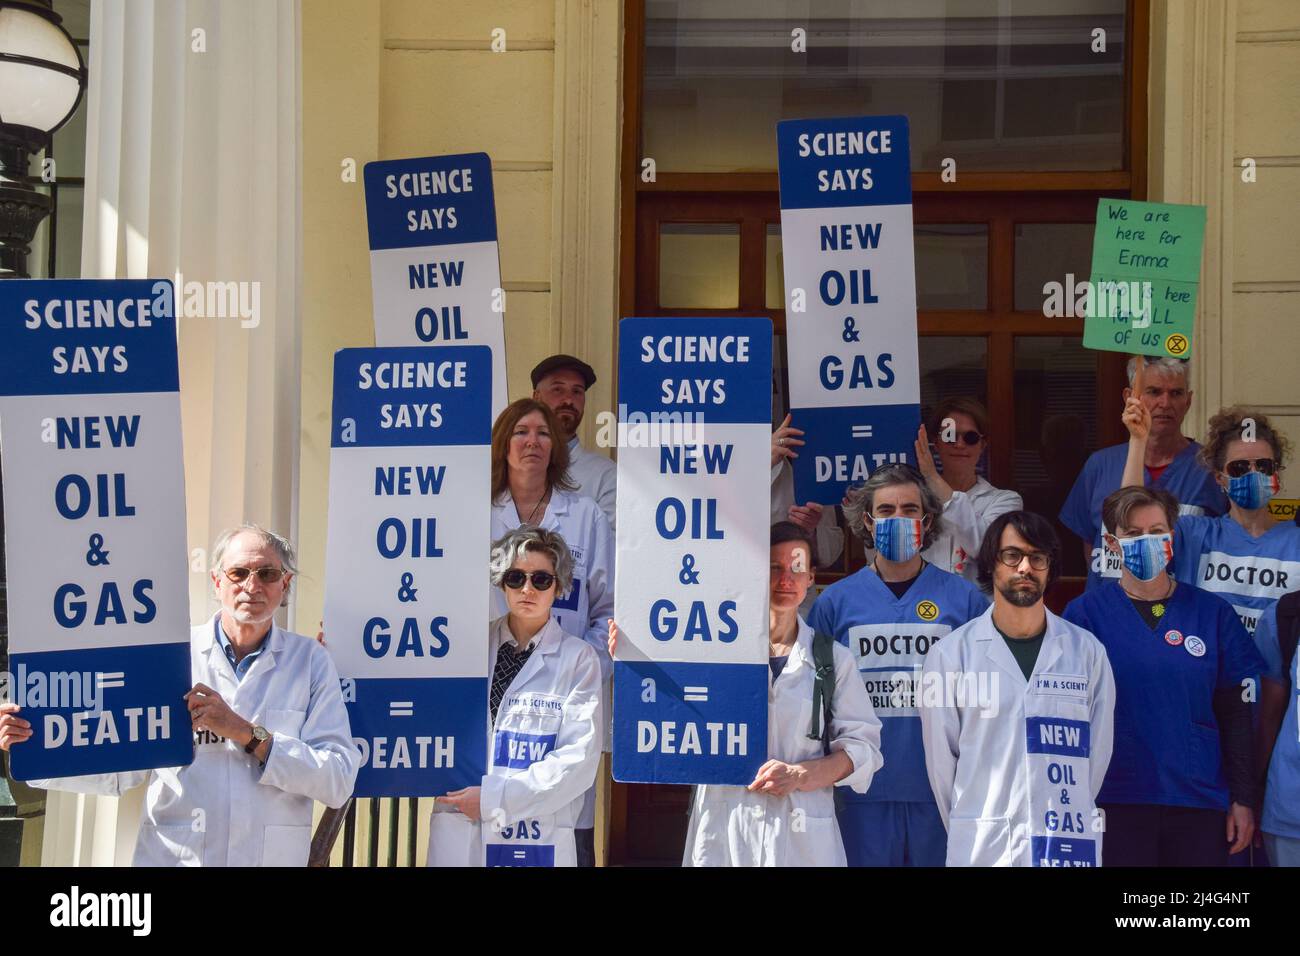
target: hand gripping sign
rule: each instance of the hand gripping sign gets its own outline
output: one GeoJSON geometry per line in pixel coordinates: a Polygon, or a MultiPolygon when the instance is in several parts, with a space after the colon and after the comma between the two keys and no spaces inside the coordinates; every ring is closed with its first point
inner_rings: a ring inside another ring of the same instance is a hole
{"type": "Polygon", "coordinates": [[[616,616],[621,632],[614,665],[613,776],[623,782],[749,784],[766,759],[768,668],[768,566],[769,562],[771,322],[763,318],[629,318],[620,323],[620,347],[616,616]]]}
{"type": "Polygon", "coordinates": [[[506,377],[504,331],[504,294],[501,284],[491,162],[486,152],[367,163],[364,174],[377,346],[458,345],[485,345],[492,349],[492,412],[494,416],[506,406],[506,377]]]}
{"type": "Polygon", "coordinates": [[[803,429],[805,444],[794,464],[796,500],[838,504],[847,485],[863,481],[881,464],[908,461],[919,423],[919,379],[908,128],[906,116],[871,117],[780,122],[777,127],[791,412],[794,426],[803,429]]]}
{"type": "Polygon", "coordinates": [[[487,769],[487,590],[483,587],[489,532],[492,353],[484,346],[342,349],[335,356],[324,623],[327,646],[338,667],[354,739],[364,756],[355,791],[356,796],[422,796],[477,784],[487,769]]]}
{"type": "Polygon", "coordinates": [[[166,280],[12,281],[0,283],[0,324],[6,345],[0,352],[0,443],[3,447],[4,509],[10,651],[8,696],[32,724],[33,738],[11,752],[11,773],[20,780],[179,766],[193,761],[191,726],[183,696],[191,686],[184,497],[173,286],[166,280]]]}

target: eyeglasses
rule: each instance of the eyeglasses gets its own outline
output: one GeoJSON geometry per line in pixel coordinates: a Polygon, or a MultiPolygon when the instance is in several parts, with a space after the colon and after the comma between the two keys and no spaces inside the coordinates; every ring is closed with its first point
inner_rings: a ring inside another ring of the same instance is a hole
{"type": "Polygon", "coordinates": [[[1006,548],[997,552],[997,558],[1000,563],[1008,567],[1017,568],[1027,556],[1030,566],[1035,570],[1046,570],[1050,562],[1050,555],[1041,551],[1025,552],[1017,548],[1006,548]]]}
{"type": "Polygon", "coordinates": [[[531,580],[533,588],[539,591],[549,590],[555,582],[555,575],[549,572],[543,571],[526,572],[520,569],[510,569],[503,574],[502,582],[506,587],[516,590],[521,589],[524,585],[526,580],[531,580]]]}
{"type": "Polygon", "coordinates": [[[225,569],[223,573],[232,583],[239,584],[247,580],[250,575],[255,575],[259,582],[268,586],[280,581],[286,573],[283,569],[268,566],[255,569],[244,567],[233,567],[225,569]]]}
{"type": "Polygon", "coordinates": [[[1247,459],[1234,460],[1226,463],[1224,467],[1225,473],[1230,477],[1236,478],[1244,476],[1252,470],[1257,471],[1264,475],[1269,476],[1273,475],[1278,468],[1278,462],[1271,458],[1263,458],[1251,460],[1247,459]]]}
{"type": "Polygon", "coordinates": [[[984,436],[976,430],[967,430],[967,431],[957,434],[952,441],[948,441],[941,436],[941,440],[948,444],[957,444],[959,440],[969,446],[975,446],[982,440],[984,436]]]}

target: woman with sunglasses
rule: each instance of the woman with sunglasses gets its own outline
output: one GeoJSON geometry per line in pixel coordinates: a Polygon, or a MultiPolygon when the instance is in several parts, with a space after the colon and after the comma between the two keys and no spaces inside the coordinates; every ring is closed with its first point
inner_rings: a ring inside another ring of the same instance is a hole
{"type": "MultiPolygon", "coordinates": [[[[865,794],[882,760],[880,749],[881,727],[848,648],[828,642],[834,665],[830,724],[819,724],[819,736],[811,736],[815,667],[814,633],[798,612],[814,578],[814,535],[791,521],[773,524],[770,537],[769,628],[771,678],[769,682],[767,759],[748,786],[701,785],[694,788],[683,866],[846,866],[847,858],[835,814],[835,788],[841,787],[865,794]]],[[[613,619],[609,623],[609,650],[613,655],[620,634],[613,619]]]]}
{"type": "Polygon", "coordinates": [[[972,397],[952,397],[939,402],[930,418],[930,432],[921,424],[915,443],[915,452],[919,470],[943,507],[943,531],[923,553],[923,557],[938,568],[961,575],[973,584],[977,582],[976,559],[985,531],[998,516],[1023,508],[1022,498],[1016,492],[995,487],[975,471],[987,447],[988,417],[984,407],[972,397]],[[929,444],[929,434],[934,435],[943,473],[937,469],[929,444]]]}
{"type": "Polygon", "coordinates": [[[430,826],[429,866],[577,866],[575,833],[586,792],[593,786],[601,754],[601,664],[593,648],[567,634],[551,615],[556,596],[571,587],[574,563],[570,550],[559,533],[525,525],[507,533],[492,546],[490,576],[508,608],[507,613],[489,624],[489,768],[480,786],[468,787],[437,797],[430,826]]]}
{"type": "MultiPolygon", "coordinates": [[[[1222,410],[1211,418],[1206,442],[1200,452],[1200,460],[1227,494],[1230,504],[1228,514],[1217,517],[1185,515],[1179,519],[1174,540],[1174,576],[1180,581],[1218,594],[1232,604],[1251,635],[1260,616],[1284,594],[1300,589],[1300,529],[1293,522],[1275,522],[1267,506],[1280,487],[1280,475],[1289,456],[1289,444],[1263,414],[1236,407],[1222,410]]],[[[1151,425],[1150,412],[1139,402],[1129,398],[1124,421],[1130,432],[1130,451],[1123,479],[1130,485],[1139,471],[1151,425]]]]}
{"type": "Polygon", "coordinates": [[[1219,596],[1174,580],[1166,570],[1171,559],[1179,561],[1175,525],[1198,519],[1179,515],[1179,501],[1166,489],[1127,486],[1109,495],[1103,503],[1104,543],[1122,562],[1121,577],[1085,592],[1065,608],[1064,619],[1093,633],[1106,649],[1115,680],[1114,751],[1097,802],[1106,813],[1106,866],[1221,866],[1251,843],[1260,793],[1253,765],[1252,716],[1247,691],[1255,686],[1265,665],[1233,608],[1219,596]]]}
{"type": "MultiPolygon", "coordinates": [[[[614,613],[614,539],[610,524],[595,499],[577,493],[568,476],[569,448],[561,436],[566,434],[550,407],[530,397],[511,403],[499,416],[492,430],[492,495],[491,534],[494,541],[521,525],[532,525],[558,533],[568,543],[574,564],[571,580],[555,595],[552,613],[563,630],[588,642],[599,656],[604,682],[612,676],[612,664],[607,657],[605,621],[614,613]]],[[[578,836],[580,866],[594,866],[594,816],[595,794],[594,786],[585,801],[578,836]]],[[[498,615],[507,612],[504,592],[493,588],[493,612],[498,615]]]]}

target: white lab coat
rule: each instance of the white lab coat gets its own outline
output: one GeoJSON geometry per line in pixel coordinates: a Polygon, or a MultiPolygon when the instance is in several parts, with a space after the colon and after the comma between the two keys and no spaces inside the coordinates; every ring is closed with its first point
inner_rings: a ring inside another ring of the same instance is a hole
{"type": "MultiPolygon", "coordinates": [[[[555,488],[544,514],[535,524],[545,529],[558,532],[564,539],[574,557],[574,585],[569,594],[557,597],[551,613],[564,631],[579,636],[596,651],[604,679],[611,677],[613,668],[608,652],[608,619],[614,617],[614,538],[612,530],[599,506],[592,498],[555,488]],[[577,591],[576,602],[573,598],[573,589],[577,591]]],[[[524,523],[517,512],[513,501],[508,492],[491,509],[491,538],[495,541],[524,523]]],[[[492,588],[492,612],[494,617],[506,614],[509,608],[501,588],[492,588]]]]}
{"type": "MultiPolygon", "coordinates": [[[[614,536],[610,524],[593,498],[556,488],[537,526],[560,533],[575,558],[574,584],[567,595],[557,597],[551,614],[565,632],[581,637],[596,652],[602,674],[603,712],[610,713],[608,703],[613,667],[608,651],[608,620],[614,616],[614,536]]],[[[493,542],[523,523],[508,492],[492,507],[491,535],[493,542]]],[[[580,829],[594,828],[595,789],[594,784],[584,803],[580,829]]],[[[491,588],[491,606],[493,617],[505,615],[509,609],[501,588],[491,588]]],[[[602,740],[602,747],[608,751],[610,732],[606,727],[602,740]]]]}
{"type": "Polygon", "coordinates": [[[191,628],[191,679],[215,689],[238,715],[273,732],[272,746],[265,769],[236,742],[196,732],[194,761],[189,766],[31,781],[32,785],[52,789],[116,796],[147,781],[148,785],[133,866],[306,866],[310,849],[313,800],[338,809],[351,796],[360,763],[333,660],[317,640],[272,626],[263,650],[240,682],[215,636],[215,619],[191,628]]]}
{"type": "Polygon", "coordinates": [[[982,477],[977,477],[975,485],[968,491],[955,491],[944,508],[942,516],[943,531],[922,554],[926,560],[943,570],[961,575],[973,584],[977,584],[977,557],[984,534],[991,523],[1002,514],[1021,509],[1023,505],[1020,495],[1014,491],[996,488],[982,477]]]}
{"type": "MultiPolygon", "coordinates": [[[[740,786],[702,785],[695,788],[683,862],[685,866],[846,866],[846,856],[836,817],[832,787],[780,797],[751,792],[740,786]]],[[[809,739],[815,666],[812,655],[813,630],[800,618],[798,636],[779,678],[769,679],[768,730],[768,758],[794,763],[823,757],[821,741],[809,739]]],[[[831,751],[844,751],[852,760],[854,771],[836,784],[864,794],[883,762],[880,745],[881,724],[873,709],[850,650],[838,644],[833,645],[836,677],[830,740],[831,751]]]]}
{"type": "Polygon", "coordinates": [[[948,830],[947,866],[1027,866],[1041,863],[1034,839],[1094,841],[1095,862],[1100,865],[1102,834],[1093,809],[1111,758],[1115,688],[1105,648],[1091,633],[1047,611],[1047,631],[1029,682],[993,624],[992,609],[946,636],[927,654],[919,697],[927,771],[939,810],[948,830]],[[1088,755],[1073,757],[1041,752],[1042,718],[1048,728],[1060,727],[1054,721],[1088,725],[1088,755]],[[1074,789],[1062,786],[1061,773],[1068,773],[1074,789]]]}
{"type": "Polygon", "coordinates": [[[616,489],[617,465],[611,458],[588,451],[574,436],[568,443],[570,458],[568,473],[570,480],[577,485],[579,493],[596,501],[613,530],[616,522],[616,489]]]}
{"type": "MultiPolygon", "coordinates": [[[[536,865],[576,866],[575,834],[585,795],[594,783],[601,751],[600,665],[593,650],[551,620],[536,638],[535,649],[502,698],[495,723],[489,727],[489,768],[481,783],[481,823],[475,823],[461,813],[436,804],[430,822],[428,866],[536,865]]],[[[489,676],[494,672],[498,650],[503,641],[513,641],[504,616],[492,622],[489,629],[489,676]]]]}

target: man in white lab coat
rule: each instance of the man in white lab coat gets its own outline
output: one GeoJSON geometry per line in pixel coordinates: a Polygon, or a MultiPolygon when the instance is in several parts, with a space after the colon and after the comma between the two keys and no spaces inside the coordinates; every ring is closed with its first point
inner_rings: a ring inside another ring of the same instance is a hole
{"type": "Polygon", "coordinates": [[[588,450],[578,440],[578,429],[584,417],[586,393],[597,379],[591,365],[573,356],[558,353],[545,359],[532,370],[531,379],[534,389],[533,398],[549,406],[555,413],[565,432],[561,438],[568,443],[569,457],[568,475],[580,493],[595,500],[613,529],[616,521],[616,463],[608,457],[588,450]]]}
{"type": "MultiPolygon", "coordinates": [[[[211,577],[222,611],[191,631],[191,669],[194,686],[185,696],[194,732],[194,760],[188,766],[30,781],[37,787],[116,796],[147,781],[148,789],[133,863],[137,866],[305,866],[309,857],[313,801],[340,808],[352,792],[361,757],[353,742],[336,670],[326,650],[313,639],[279,629],[272,617],[285,598],[296,568],[293,548],[285,538],[254,525],[245,525],[223,534],[214,545],[211,577]]],[[[7,750],[31,737],[30,727],[12,704],[0,707],[0,749],[7,750]]]]}
{"type": "Polygon", "coordinates": [[[953,631],[929,651],[918,695],[928,777],[948,833],[947,866],[1100,866],[1104,820],[1094,804],[1112,754],[1114,682],[1104,646],[1090,633],[1047,611],[1042,596],[1059,575],[1060,545],[1050,521],[1029,512],[1015,511],[996,518],[985,535],[978,558],[981,585],[992,589],[994,604],[986,613],[953,631]]]}

